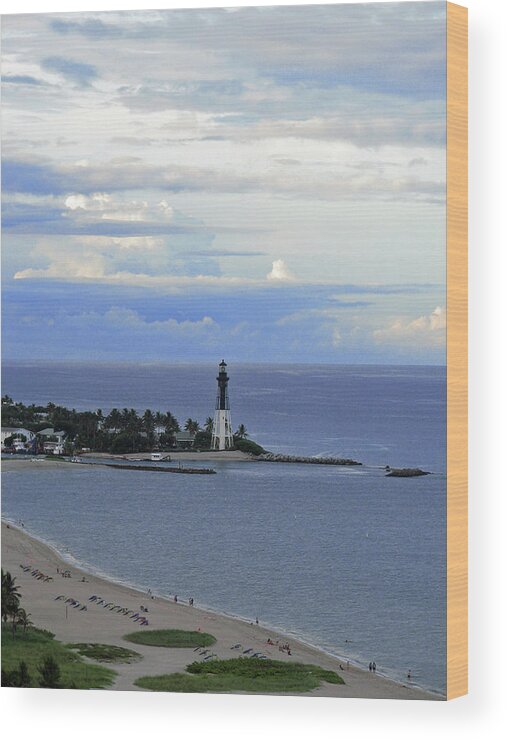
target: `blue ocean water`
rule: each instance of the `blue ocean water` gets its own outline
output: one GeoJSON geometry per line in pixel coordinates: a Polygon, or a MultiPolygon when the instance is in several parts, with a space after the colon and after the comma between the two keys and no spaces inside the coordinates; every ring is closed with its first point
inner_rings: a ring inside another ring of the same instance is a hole
{"type": "MultiPolygon", "coordinates": [[[[167,595],[194,596],[195,603],[269,624],[364,665],[374,659],[382,672],[402,680],[410,669],[416,683],[439,692],[445,692],[445,493],[445,367],[229,366],[233,424],[244,423],[252,437],[271,450],[291,453],[350,456],[366,464],[359,468],[230,462],[215,463],[216,476],[179,476],[76,466],[40,471],[35,466],[3,475],[3,516],[24,521],[27,528],[102,573],[167,595]],[[421,466],[435,474],[417,479],[386,479],[380,465],[421,466]]],[[[2,391],[23,402],[45,403],[49,400],[78,409],[124,407],[170,410],[183,420],[189,416],[203,421],[214,409],[215,367],[156,366],[24,365],[4,366],[2,391]]]]}

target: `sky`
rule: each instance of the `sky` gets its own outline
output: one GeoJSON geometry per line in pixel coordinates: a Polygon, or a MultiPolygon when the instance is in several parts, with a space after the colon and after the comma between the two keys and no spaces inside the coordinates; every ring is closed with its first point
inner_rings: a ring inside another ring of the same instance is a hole
{"type": "Polygon", "coordinates": [[[446,93],[445,2],[405,3],[19,15],[2,17],[2,353],[4,360],[49,360],[203,362],[211,361],[412,364],[445,364],[446,93]]]}

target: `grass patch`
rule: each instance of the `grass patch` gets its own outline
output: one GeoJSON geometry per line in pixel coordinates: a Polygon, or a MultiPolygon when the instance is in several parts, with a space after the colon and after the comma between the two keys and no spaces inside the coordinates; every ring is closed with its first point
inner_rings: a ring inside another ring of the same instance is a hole
{"type": "Polygon", "coordinates": [[[253,441],[249,439],[243,439],[235,438],[234,443],[234,447],[238,450],[256,456],[266,453],[266,450],[261,446],[253,441]]]}
{"type": "Polygon", "coordinates": [[[188,631],[173,629],[168,629],[164,630],[145,630],[141,632],[134,632],[127,635],[122,639],[138,644],[161,647],[174,648],[187,648],[204,647],[212,645],[216,642],[215,637],[210,634],[196,631],[188,631]]]}
{"type": "Polygon", "coordinates": [[[81,689],[104,688],[111,685],[116,673],[108,668],[87,663],[67,646],[56,640],[50,632],[30,627],[25,633],[19,629],[13,637],[11,627],[2,627],[2,670],[9,673],[18,670],[20,661],[26,662],[30,678],[30,687],[40,687],[40,679],[39,668],[46,658],[51,657],[56,661],[60,670],[60,687],[81,689]]]}
{"type": "Polygon", "coordinates": [[[154,691],[197,693],[214,692],[285,693],[306,692],[317,688],[323,681],[335,684],[345,684],[344,680],[335,672],[322,669],[315,665],[249,658],[228,659],[193,663],[186,668],[187,673],[180,673],[157,676],[145,676],[134,681],[138,687],[154,691]]]}
{"type": "Polygon", "coordinates": [[[76,643],[65,646],[78,652],[82,656],[93,659],[100,662],[115,663],[130,663],[142,659],[142,655],[137,652],[120,646],[96,643],[76,643]]]}

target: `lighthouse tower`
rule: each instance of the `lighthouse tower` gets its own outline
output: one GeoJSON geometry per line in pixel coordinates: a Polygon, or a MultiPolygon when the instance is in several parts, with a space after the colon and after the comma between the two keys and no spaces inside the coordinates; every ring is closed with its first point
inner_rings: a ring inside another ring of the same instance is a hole
{"type": "Polygon", "coordinates": [[[215,411],[212,434],[211,448],[219,450],[230,449],[233,445],[233,435],[227,386],[229,380],[226,369],[227,365],[223,359],[219,366],[219,371],[217,379],[218,383],[218,387],[215,411]]]}

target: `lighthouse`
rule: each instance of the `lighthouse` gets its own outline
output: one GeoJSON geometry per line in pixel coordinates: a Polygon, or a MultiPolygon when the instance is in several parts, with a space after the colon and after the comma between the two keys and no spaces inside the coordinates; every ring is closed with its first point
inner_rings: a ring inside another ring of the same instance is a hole
{"type": "Polygon", "coordinates": [[[218,386],[212,434],[211,449],[222,450],[233,448],[233,437],[228,392],[228,384],[229,378],[227,374],[227,365],[223,359],[219,365],[219,372],[217,378],[218,386]]]}

